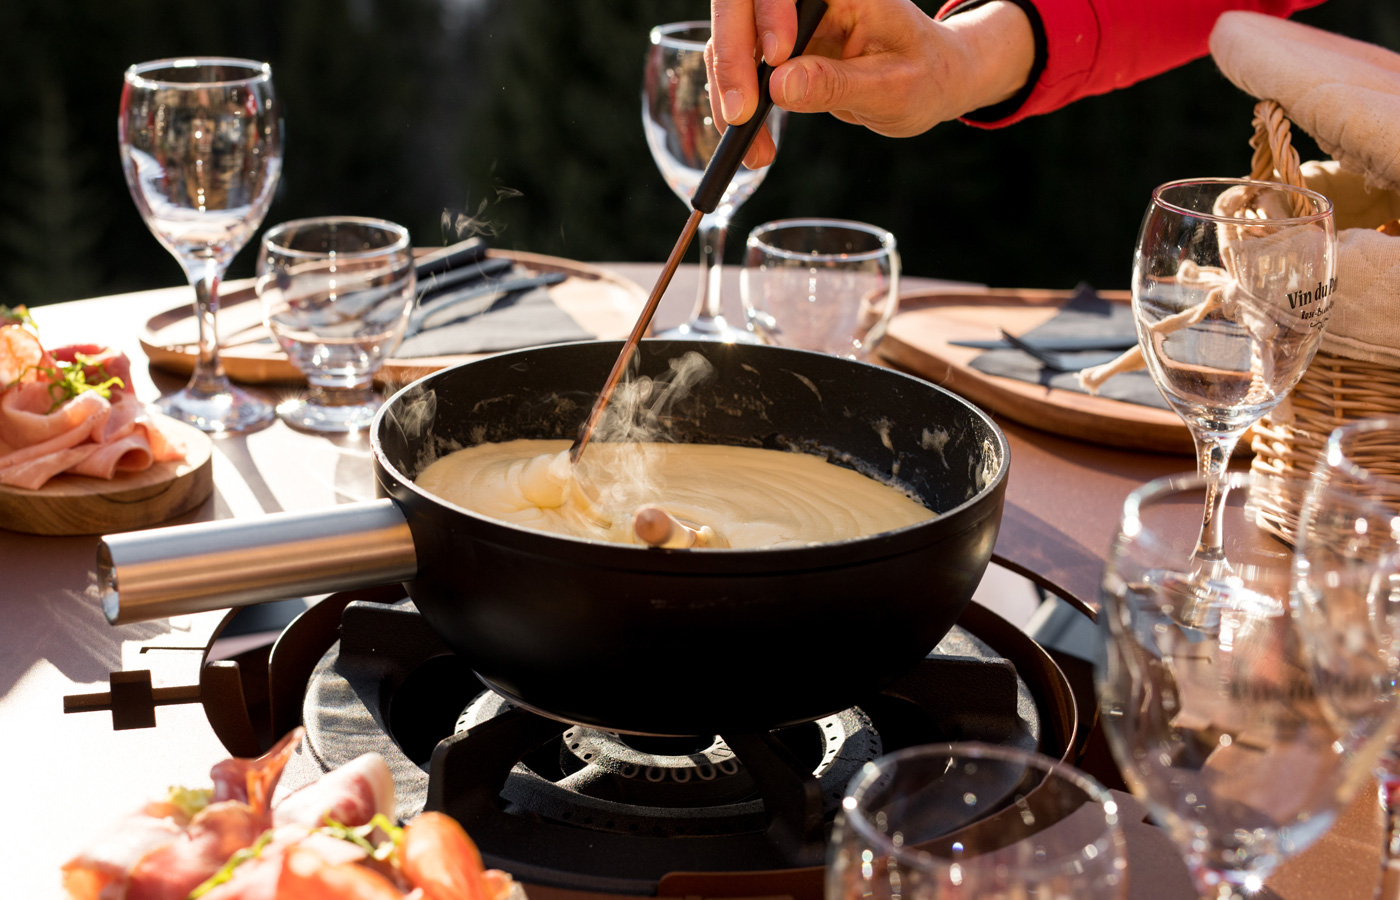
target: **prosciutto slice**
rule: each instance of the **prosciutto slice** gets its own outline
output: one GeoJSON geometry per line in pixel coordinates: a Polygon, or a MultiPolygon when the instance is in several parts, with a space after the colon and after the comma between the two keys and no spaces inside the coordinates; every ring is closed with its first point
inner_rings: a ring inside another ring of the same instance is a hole
{"type": "Polygon", "coordinates": [[[220,869],[234,852],[252,845],[271,825],[270,796],[303,732],[296,728],[265,754],[255,759],[232,759],[217,763],[211,772],[214,785],[209,804],[190,817],[180,815],[168,804],[153,804],[119,824],[118,829],[63,865],[64,889],[72,900],[105,900],[119,897],[128,900],[181,900],[220,869]],[[144,835],[138,840],[126,840],[126,833],[144,835]]]}
{"type": "Polygon", "coordinates": [[[162,433],[130,390],[130,362],[123,353],[93,345],[72,345],[46,353],[31,333],[15,326],[0,327],[0,376],[13,376],[7,381],[0,381],[0,484],[37,490],[55,476],[66,472],[109,480],[122,473],[144,471],[157,463],[182,459],[186,449],[162,433]],[[116,377],[121,383],[108,388],[110,398],[88,389],[65,401],[63,390],[53,381],[59,363],[75,366],[80,355],[86,363],[84,371],[89,384],[99,384],[116,377]]]}

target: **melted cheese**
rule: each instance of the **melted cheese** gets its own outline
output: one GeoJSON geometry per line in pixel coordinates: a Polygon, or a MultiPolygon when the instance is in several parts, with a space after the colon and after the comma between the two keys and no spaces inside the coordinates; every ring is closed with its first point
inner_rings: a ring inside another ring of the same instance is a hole
{"type": "Polygon", "coordinates": [[[592,443],[576,468],[568,460],[569,441],[518,440],[470,447],[440,458],[417,476],[416,484],[442,499],[491,518],[552,533],[624,543],[640,543],[633,531],[633,516],[643,505],[656,504],[691,528],[709,528],[732,548],[767,548],[833,542],[893,530],[933,518],[932,512],[900,491],[813,455],[726,445],[655,443],[592,443]]]}

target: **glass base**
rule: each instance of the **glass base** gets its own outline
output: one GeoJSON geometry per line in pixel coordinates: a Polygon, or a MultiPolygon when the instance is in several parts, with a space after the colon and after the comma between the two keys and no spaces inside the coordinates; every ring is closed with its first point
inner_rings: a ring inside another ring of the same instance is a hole
{"type": "Polygon", "coordinates": [[[315,402],[312,397],[303,396],[287,400],[277,406],[276,413],[286,424],[295,429],[326,434],[341,434],[359,432],[369,428],[381,404],[381,400],[375,395],[353,403],[326,405],[315,402]]]}
{"type": "Polygon", "coordinates": [[[657,333],[653,337],[662,339],[707,340],[729,343],[758,344],[763,343],[759,335],[745,328],[732,326],[721,316],[709,318],[700,318],[657,333]]]}
{"type": "Polygon", "coordinates": [[[156,405],[167,416],[187,423],[208,433],[239,433],[257,430],[271,424],[275,417],[274,406],[259,397],[228,384],[222,391],[210,392],[188,387],[160,399],[156,405]]]}

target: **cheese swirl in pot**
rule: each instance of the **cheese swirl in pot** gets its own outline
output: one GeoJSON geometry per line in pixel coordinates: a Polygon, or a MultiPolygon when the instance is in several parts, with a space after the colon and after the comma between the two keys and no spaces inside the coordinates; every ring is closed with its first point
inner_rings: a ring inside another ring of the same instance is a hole
{"type": "Polygon", "coordinates": [[[519,440],[468,447],[438,459],[418,475],[415,484],[449,503],[504,522],[562,535],[624,543],[641,543],[633,530],[633,516],[642,507],[657,505],[691,529],[711,528],[717,546],[736,548],[773,548],[845,540],[900,528],[933,518],[933,512],[901,491],[813,455],[757,448],[702,444],[594,442],[576,467],[569,464],[567,440],[519,440]]]}

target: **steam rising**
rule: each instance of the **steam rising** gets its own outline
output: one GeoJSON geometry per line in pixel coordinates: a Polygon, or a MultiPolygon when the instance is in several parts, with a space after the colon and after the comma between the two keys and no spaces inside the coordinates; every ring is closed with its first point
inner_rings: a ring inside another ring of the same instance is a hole
{"type": "MultiPolygon", "coordinates": [[[[465,208],[460,209],[444,208],[441,217],[442,232],[446,243],[453,243],[479,235],[486,238],[497,237],[505,227],[489,219],[487,212],[492,204],[493,199],[483,198],[477,204],[474,212],[470,212],[465,208]]],[[[494,203],[525,196],[523,192],[500,182],[495,177],[495,163],[491,169],[491,190],[494,194],[494,203]]]]}
{"type": "Polygon", "coordinates": [[[692,351],[668,361],[668,373],[654,378],[645,376],[626,377],[619,384],[595,430],[593,440],[621,444],[626,450],[608,454],[606,463],[593,461],[586,449],[574,468],[574,477],[610,504],[625,507],[654,499],[655,492],[651,477],[651,457],[655,451],[648,444],[675,441],[668,423],[674,405],[692,392],[693,388],[713,374],[714,366],[699,353],[692,351]]]}

